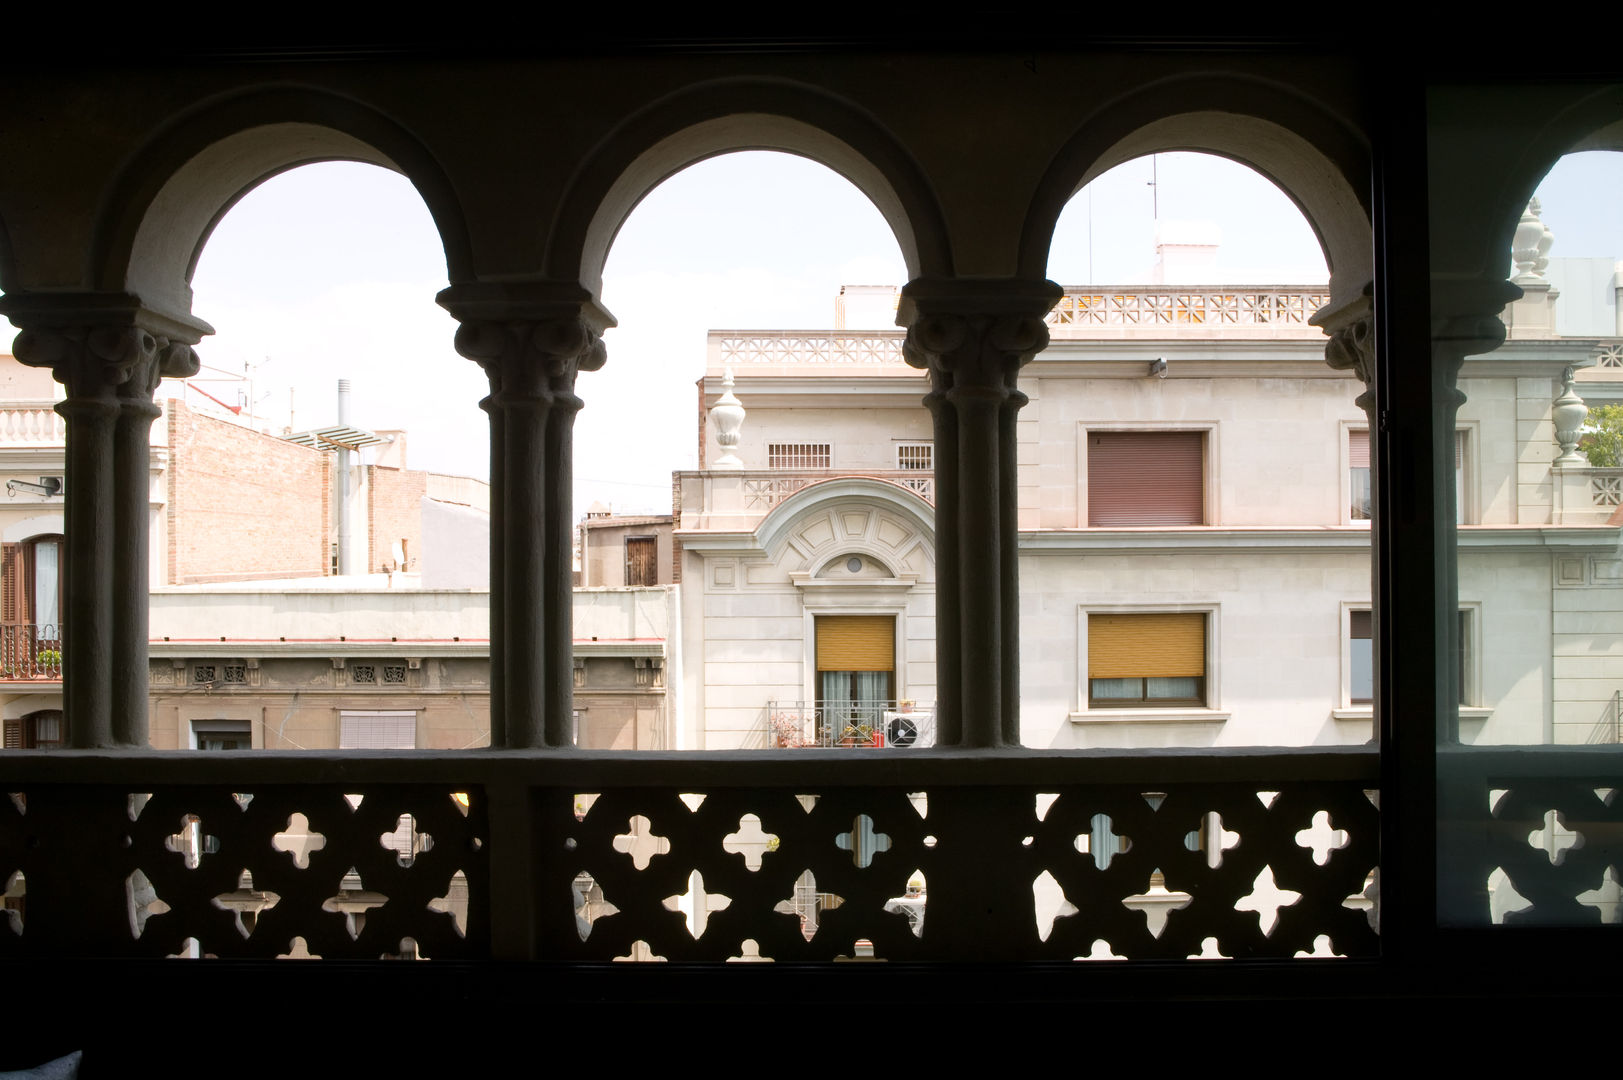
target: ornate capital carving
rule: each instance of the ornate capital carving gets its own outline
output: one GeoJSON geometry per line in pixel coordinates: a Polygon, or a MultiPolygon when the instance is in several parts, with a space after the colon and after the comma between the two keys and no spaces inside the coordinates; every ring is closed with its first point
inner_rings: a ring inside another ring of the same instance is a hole
{"type": "Polygon", "coordinates": [[[599,332],[588,319],[576,313],[545,318],[509,320],[471,320],[460,323],[454,339],[458,353],[480,364],[492,381],[492,400],[501,407],[549,405],[577,408],[582,404],[572,391],[579,371],[600,369],[606,361],[606,348],[599,332]]]}
{"type": "Polygon", "coordinates": [[[1018,369],[1049,344],[1049,333],[1044,317],[1063,294],[1052,282],[951,280],[938,282],[922,279],[904,289],[901,316],[908,326],[903,355],[910,365],[931,371],[936,392],[960,391],[1006,397],[1013,394],[1018,369]]]}

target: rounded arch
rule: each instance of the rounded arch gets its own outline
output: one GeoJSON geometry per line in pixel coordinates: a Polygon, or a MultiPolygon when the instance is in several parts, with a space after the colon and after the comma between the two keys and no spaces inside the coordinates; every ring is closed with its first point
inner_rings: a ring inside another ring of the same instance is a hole
{"type": "Polygon", "coordinates": [[[1248,166],[1274,183],[1299,207],[1319,241],[1331,273],[1332,293],[1338,298],[1358,293],[1373,276],[1369,202],[1370,159],[1366,143],[1351,126],[1288,88],[1256,80],[1209,76],[1170,79],[1107,102],[1088,117],[1054,157],[1032,200],[1021,239],[1020,266],[1022,275],[1044,277],[1055,224],[1069,199],[1095,177],[1123,162],[1155,152],[1192,151],[1223,156],[1248,166]],[[1190,110],[1189,102],[1201,102],[1201,109],[1190,110]]]}
{"type": "MultiPolygon", "coordinates": [[[[1494,282],[1503,281],[1518,222],[1541,182],[1563,155],[1588,151],[1623,151],[1623,85],[1591,90],[1561,108],[1548,108],[1537,116],[1531,137],[1517,143],[1501,135],[1495,142],[1497,161],[1478,161],[1469,173],[1470,189],[1451,192],[1445,206],[1432,205],[1433,231],[1448,236],[1448,244],[1433,244],[1434,260],[1440,249],[1449,261],[1443,266],[1433,265],[1433,273],[1476,273],[1494,282]]],[[[1515,131],[1510,122],[1504,128],[1515,131]]]]}
{"type": "Polygon", "coordinates": [[[88,276],[98,290],[135,292],[147,304],[173,314],[190,314],[190,282],[199,254],[218,221],[249,191],[280,172],[319,161],[348,160],[373,164],[405,175],[425,201],[445,248],[448,279],[454,282],[473,276],[471,247],[462,210],[448,177],[430,151],[398,123],[362,102],[315,88],[279,87],[246,90],[199,106],[173,119],[136,153],[107,190],[97,217],[88,276]]]}
{"type": "MultiPolygon", "coordinates": [[[[873,509],[897,522],[919,538],[933,563],[935,538],[933,510],[929,503],[912,491],[885,481],[862,477],[838,477],[811,484],[790,496],[766,515],[755,529],[758,546],[775,559],[817,518],[826,517],[850,506],[855,513],[873,509]]],[[[877,520],[871,529],[832,529],[827,540],[806,553],[811,556],[807,570],[815,574],[833,558],[851,554],[869,555],[895,572],[909,545],[905,538],[887,542],[877,520]]]]}
{"type": "Polygon", "coordinates": [[[821,90],[790,82],[730,80],[689,88],[665,98],[627,119],[600,143],[571,180],[546,241],[546,266],[550,278],[579,281],[594,292],[600,291],[602,271],[616,234],[637,204],[666,178],[706,158],[742,150],[776,150],[815,160],[845,177],[871,200],[893,230],[910,275],[951,274],[952,262],[944,216],[931,188],[911,154],[866,112],[821,90]]]}

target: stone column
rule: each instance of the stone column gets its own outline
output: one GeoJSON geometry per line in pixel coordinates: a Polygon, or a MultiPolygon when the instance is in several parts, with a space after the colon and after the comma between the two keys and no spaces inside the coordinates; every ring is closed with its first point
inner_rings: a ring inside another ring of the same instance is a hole
{"type": "Polygon", "coordinates": [[[21,328],[13,352],[26,365],[49,368],[66,389],[66,398],[56,409],[66,420],[63,649],[64,707],[72,745],[83,749],[147,744],[150,454],[147,431],[158,410],[151,399],[160,376],[194,374],[198,363],[189,345],[210,329],[204,324],[172,319],[142,309],[132,296],[51,297],[32,304],[30,297],[7,298],[6,312],[21,328]]]}
{"type": "Polygon", "coordinates": [[[480,404],[491,415],[493,508],[491,549],[491,745],[512,748],[566,748],[574,745],[572,702],[572,428],[582,400],[573,393],[578,371],[600,368],[606,356],[600,334],[613,318],[583,296],[561,301],[514,300],[477,295],[477,287],[454,287],[441,295],[441,302],[461,321],[455,344],[460,354],[481,364],[490,379],[491,394],[480,404]]]}
{"type": "Polygon", "coordinates": [[[979,281],[918,279],[903,289],[900,318],[909,328],[904,350],[909,364],[929,370],[932,388],[925,401],[935,418],[937,611],[937,734],[941,746],[984,747],[1018,744],[1018,576],[1017,571],[1015,419],[1026,399],[1016,388],[1018,369],[1049,342],[1044,317],[1063,292],[1048,281],[1011,279],[979,281]]]}

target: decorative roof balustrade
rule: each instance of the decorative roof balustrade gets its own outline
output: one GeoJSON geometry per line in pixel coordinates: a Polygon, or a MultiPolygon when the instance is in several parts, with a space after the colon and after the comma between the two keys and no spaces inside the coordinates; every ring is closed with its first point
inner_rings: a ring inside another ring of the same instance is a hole
{"type": "MultiPolygon", "coordinates": [[[[719,365],[735,365],[741,367],[758,364],[867,365],[906,366],[902,348],[903,335],[900,330],[848,331],[712,331],[711,336],[712,352],[719,350],[719,365]]],[[[719,366],[714,356],[712,366],[719,366]]]]}
{"type": "Polygon", "coordinates": [[[1087,331],[1110,328],[1147,331],[1155,334],[1186,333],[1209,335],[1215,331],[1244,328],[1293,331],[1312,338],[1323,336],[1308,320],[1331,299],[1327,287],[1275,286],[1070,286],[1046,320],[1066,337],[1084,336],[1087,331]]]}

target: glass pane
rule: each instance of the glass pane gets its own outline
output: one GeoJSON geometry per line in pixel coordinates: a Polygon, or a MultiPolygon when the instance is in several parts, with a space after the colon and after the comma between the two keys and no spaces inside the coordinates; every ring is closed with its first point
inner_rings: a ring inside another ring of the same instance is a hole
{"type": "Polygon", "coordinates": [[[1150,699],[1173,699],[1190,700],[1199,698],[1199,679],[1190,677],[1158,677],[1146,679],[1146,697],[1150,699]]]}
{"type": "Polygon", "coordinates": [[[1094,698],[1104,700],[1140,700],[1143,695],[1143,680],[1135,678],[1091,679],[1091,693],[1094,698]]]}

